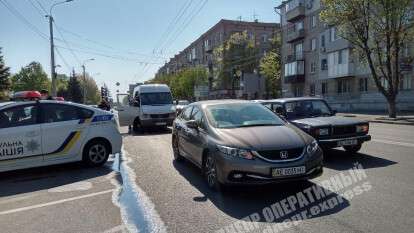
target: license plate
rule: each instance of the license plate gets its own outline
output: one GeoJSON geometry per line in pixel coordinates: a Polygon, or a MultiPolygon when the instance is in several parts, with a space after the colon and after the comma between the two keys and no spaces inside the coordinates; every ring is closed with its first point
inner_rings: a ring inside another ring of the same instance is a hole
{"type": "Polygon", "coordinates": [[[272,169],[272,176],[275,177],[287,176],[296,175],[304,174],[306,171],[306,170],[305,166],[299,166],[301,167],[297,167],[281,168],[276,168],[272,169]]]}
{"type": "Polygon", "coordinates": [[[358,143],[359,142],[355,139],[349,139],[351,140],[347,140],[339,141],[338,144],[339,148],[341,146],[348,146],[357,145],[358,143]]]}
{"type": "Polygon", "coordinates": [[[156,122],[155,125],[158,126],[165,126],[166,124],[166,122],[156,122]]]}

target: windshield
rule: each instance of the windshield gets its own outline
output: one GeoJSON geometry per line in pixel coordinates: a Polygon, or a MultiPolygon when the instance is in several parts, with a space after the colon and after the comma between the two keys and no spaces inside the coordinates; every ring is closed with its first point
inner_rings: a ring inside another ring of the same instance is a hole
{"type": "Polygon", "coordinates": [[[333,115],[330,109],[326,103],[324,101],[320,100],[306,100],[304,101],[299,101],[289,102],[285,104],[286,112],[286,117],[289,119],[307,118],[312,117],[329,116],[333,115]]]}
{"type": "Polygon", "coordinates": [[[248,127],[259,126],[278,125],[282,125],[285,123],[283,121],[267,108],[259,104],[251,103],[238,103],[234,104],[224,104],[208,106],[207,109],[207,114],[210,121],[214,127],[219,128],[231,128],[248,127]]]}
{"type": "Polygon", "coordinates": [[[140,94],[140,97],[141,105],[163,105],[172,104],[173,102],[172,98],[171,93],[167,92],[159,92],[157,93],[144,93],[140,94]]]}

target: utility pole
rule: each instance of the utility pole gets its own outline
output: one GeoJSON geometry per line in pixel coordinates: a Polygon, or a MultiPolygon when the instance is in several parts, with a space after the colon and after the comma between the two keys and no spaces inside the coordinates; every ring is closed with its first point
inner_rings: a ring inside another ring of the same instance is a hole
{"type": "Polygon", "coordinates": [[[83,83],[84,81],[83,86],[83,104],[86,104],[86,75],[85,66],[83,63],[82,67],[83,71],[83,83]]]}
{"type": "Polygon", "coordinates": [[[53,19],[52,15],[50,15],[48,16],[49,20],[50,38],[51,59],[51,74],[52,84],[51,93],[54,98],[57,95],[56,90],[56,74],[55,70],[56,66],[55,65],[54,46],[53,26],[53,19]]]}

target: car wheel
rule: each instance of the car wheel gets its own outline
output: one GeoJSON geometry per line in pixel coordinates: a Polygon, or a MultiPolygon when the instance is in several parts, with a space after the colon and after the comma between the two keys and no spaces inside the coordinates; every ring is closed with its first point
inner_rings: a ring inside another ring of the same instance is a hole
{"type": "Polygon", "coordinates": [[[343,148],[349,153],[354,154],[358,152],[361,148],[362,146],[362,144],[358,144],[360,145],[350,146],[344,146],[343,148]]]}
{"type": "Polygon", "coordinates": [[[136,133],[143,133],[144,131],[139,119],[136,119],[133,124],[133,131],[136,133]]]}
{"type": "Polygon", "coordinates": [[[106,142],[102,140],[96,140],[87,144],[85,148],[84,147],[83,158],[83,162],[87,165],[92,167],[96,167],[101,166],[107,162],[110,152],[109,146],[108,146],[107,142],[106,142]]]}
{"type": "Polygon", "coordinates": [[[204,169],[204,175],[206,180],[209,187],[210,188],[215,191],[221,191],[221,189],[222,185],[219,182],[217,176],[217,168],[215,160],[210,154],[208,154],[205,161],[203,171],[204,169]]]}
{"type": "Polygon", "coordinates": [[[177,136],[173,136],[172,141],[173,152],[174,156],[174,160],[178,162],[182,161],[183,159],[183,158],[180,154],[178,140],[177,136]]]}

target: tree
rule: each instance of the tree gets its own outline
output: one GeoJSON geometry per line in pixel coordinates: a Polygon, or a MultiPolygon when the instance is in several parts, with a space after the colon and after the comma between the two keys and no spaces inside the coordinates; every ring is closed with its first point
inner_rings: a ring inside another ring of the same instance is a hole
{"type": "Polygon", "coordinates": [[[80,80],[80,85],[84,94],[86,95],[85,98],[87,104],[97,104],[100,100],[101,99],[100,92],[96,83],[94,79],[88,75],[85,76],[87,77],[82,77],[80,80]]]}
{"type": "Polygon", "coordinates": [[[270,51],[260,60],[260,71],[262,75],[266,78],[266,90],[267,94],[271,93],[271,98],[276,98],[280,97],[281,91],[281,41],[279,36],[275,36],[271,42],[272,46],[270,51]]]}
{"type": "Polygon", "coordinates": [[[1,46],[0,49],[0,100],[4,99],[5,98],[5,94],[10,88],[10,78],[9,80],[10,72],[10,68],[5,66],[5,63],[3,57],[1,53],[1,46]]]}
{"type": "Polygon", "coordinates": [[[378,89],[385,97],[388,103],[388,111],[389,117],[395,118],[397,114],[396,103],[396,99],[398,95],[400,82],[402,76],[401,73],[400,63],[403,57],[403,49],[404,44],[411,43],[414,37],[413,30],[414,5],[413,0],[321,0],[324,7],[321,13],[321,19],[329,25],[337,27],[339,36],[349,41],[355,47],[355,51],[368,66],[371,72],[371,75],[378,89]]]}
{"type": "Polygon", "coordinates": [[[260,55],[253,39],[249,38],[248,33],[245,31],[241,33],[233,33],[228,40],[224,42],[222,46],[217,47],[213,52],[215,61],[220,66],[219,76],[220,84],[222,88],[229,88],[232,84],[234,73],[236,70],[241,71],[245,73],[253,73],[256,68],[257,68],[259,63],[260,55]]]}
{"type": "Polygon", "coordinates": [[[43,69],[40,63],[36,62],[31,62],[30,64],[23,68],[16,74],[12,78],[12,90],[16,92],[16,91],[35,90],[39,91],[43,89],[50,90],[50,81],[47,75],[43,69]]]}
{"type": "Polygon", "coordinates": [[[63,96],[65,99],[76,103],[82,103],[83,101],[83,96],[81,87],[80,83],[78,79],[75,75],[72,75],[69,80],[68,85],[67,92],[67,96],[63,96]]]}

